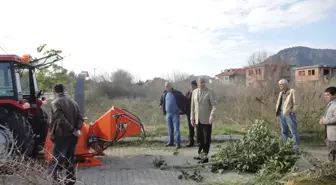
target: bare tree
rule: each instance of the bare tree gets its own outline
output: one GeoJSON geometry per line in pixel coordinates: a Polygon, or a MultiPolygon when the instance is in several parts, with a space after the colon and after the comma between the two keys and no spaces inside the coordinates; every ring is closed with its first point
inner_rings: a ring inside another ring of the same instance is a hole
{"type": "Polygon", "coordinates": [[[186,80],[190,78],[190,74],[184,72],[176,71],[171,72],[173,73],[161,75],[161,79],[162,78],[169,81],[174,82],[178,82],[186,80]]]}
{"type": "Polygon", "coordinates": [[[248,61],[248,66],[254,66],[259,64],[267,60],[271,55],[272,54],[266,51],[258,51],[253,53],[252,54],[249,58],[248,61]]]}

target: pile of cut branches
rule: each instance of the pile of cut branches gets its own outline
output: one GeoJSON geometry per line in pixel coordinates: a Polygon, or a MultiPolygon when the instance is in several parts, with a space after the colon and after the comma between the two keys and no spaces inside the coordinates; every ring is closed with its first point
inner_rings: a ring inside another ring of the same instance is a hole
{"type": "Polygon", "coordinates": [[[293,149],[293,140],[290,139],[285,142],[278,136],[269,129],[263,121],[257,120],[247,132],[243,139],[236,142],[232,141],[226,145],[224,145],[218,153],[212,156],[212,161],[217,163],[211,166],[212,172],[217,172],[225,170],[236,170],[242,172],[246,172],[257,173],[257,177],[255,180],[263,179],[266,175],[270,181],[277,180],[292,169],[296,162],[300,157],[293,149]]]}

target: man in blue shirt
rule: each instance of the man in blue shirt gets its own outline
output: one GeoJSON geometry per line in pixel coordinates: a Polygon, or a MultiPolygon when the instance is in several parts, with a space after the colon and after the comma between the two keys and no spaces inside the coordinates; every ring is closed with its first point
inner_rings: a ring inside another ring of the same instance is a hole
{"type": "Polygon", "coordinates": [[[165,146],[174,146],[174,132],[175,130],[176,143],[176,147],[179,148],[181,147],[180,125],[180,115],[185,114],[186,104],[186,99],[184,95],[179,91],[173,89],[172,84],[166,81],[165,86],[165,90],[162,96],[161,95],[160,105],[166,118],[166,122],[168,127],[168,132],[169,140],[167,145],[165,146]]]}

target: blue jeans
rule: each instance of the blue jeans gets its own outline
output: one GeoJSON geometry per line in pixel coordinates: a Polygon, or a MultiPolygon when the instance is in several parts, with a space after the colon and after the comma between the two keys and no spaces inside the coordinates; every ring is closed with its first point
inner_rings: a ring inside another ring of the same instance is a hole
{"type": "Polygon", "coordinates": [[[174,144],[174,131],[175,129],[176,144],[179,145],[181,144],[180,127],[180,117],[178,113],[167,113],[166,116],[166,121],[168,128],[168,133],[169,139],[168,144],[174,144]]]}
{"type": "Polygon", "coordinates": [[[290,136],[289,137],[289,132],[291,132],[291,134],[294,139],[294,147],[297,148],[299,147],[299,139],[297,127],[297,124],[296,115],[293,113],[288,114],[290,115],[284,116],[282,112],[280,113],[281,127],[282,136],[285,142],[290,136]]]}

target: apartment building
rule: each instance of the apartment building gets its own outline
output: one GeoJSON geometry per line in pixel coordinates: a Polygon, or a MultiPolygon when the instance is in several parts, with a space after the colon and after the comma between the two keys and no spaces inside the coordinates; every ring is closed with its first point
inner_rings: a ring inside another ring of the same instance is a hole
{"type": "Polygon", "coordinates": [[[265,64],[261,64],[250,66],[245,68],[246,82],[246,86],[255,88],[256,87],[264,87],[270,83],[274,84],[275,83],[279,80],[283,78],[288,79],[286,80],[291,81],[292,77],[292,66],[288,64],[282,63],[284,64],[277,64],[267,63],[265,64]]]}
{"type": "Polygon", "coordinates": [[[312,66],[305,66],[292,68],[295,70],[295,80],[297,83],[312,82],[324,82],[326,83],[331,79],[336,76],[336,64],[335,66],[325,65],[316,65],[312,66]]]}

